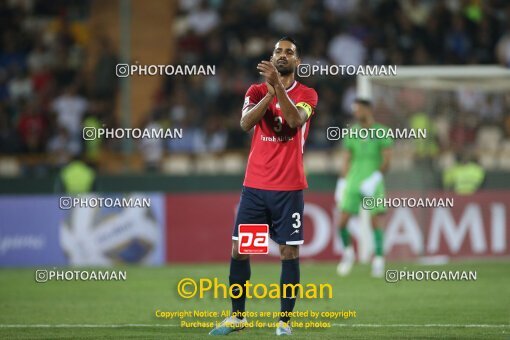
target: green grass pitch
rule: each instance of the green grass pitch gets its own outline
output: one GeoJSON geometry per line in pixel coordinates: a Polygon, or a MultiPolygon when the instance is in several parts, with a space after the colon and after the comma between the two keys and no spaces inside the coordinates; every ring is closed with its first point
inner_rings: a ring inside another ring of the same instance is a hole
{"type": "MultiPolygon", "coordinates": [[[[396,339],[405,338],[510,339],[510,262],[506,261],[488,262],[465,262],[439,266],[422,266],[414,264],[388,263],[386,269],[429,270],[477,270],[477,281],[419,281],[386,283],[384,279],[374,279],[369,276],[369,265],[357,265],[349,277],[340,278],[335,275],[335,263],[304,263],[301,267],[302,283],[330,283],[333,287],[333,299],[311,300],[299,299],[295,310],[331,311],[356,310],[356,318],[329,320],[331,328],[294,328],[294,337],[298,339],[396,339]]],[[[209,329],[201,328],[180,328],[178,319],[163,319],[155,317],[155,311],[207,310],[219,312],[229,308],[230,300],[216,299],[209,295],[203,299],[182,299],[176,292],[177,282],[182,278],[218,277],[221,283],[228,283],[228,265],[211,264],[179,265],[157,268],[135,267],[123,267],[127,272],[127,281],[107,282],[79,281],[36,283],[34,279],[35,269],[0,269],[0,339],[113,339],[200,339],[206,337],[209,329]]],[[[269,284],[279,282],[279,264],[252,264],[252,282],[269,284]]],[[[251,328],[229,335],[239,339],[255,339],[274,338],[274,328],[251,328]]],[[[247,310],[259,312],[279,310],[279,300],[247,300],[247,310]]],[[[203,321],[221,321],[217,319],[199,319],[203,321]]],[[[258,318],[267,322],[271,319],[258,318]]]]}

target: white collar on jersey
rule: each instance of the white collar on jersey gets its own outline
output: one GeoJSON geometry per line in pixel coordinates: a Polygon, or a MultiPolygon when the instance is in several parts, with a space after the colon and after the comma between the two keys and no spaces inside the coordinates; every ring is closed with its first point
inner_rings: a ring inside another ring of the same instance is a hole
{"type": "Polygon", "coordinates": [[[297,82],[295,79],[293,83],[287,90],[286,88],[286,92],[289,92],[296,87],[297,83],[297,82]]]}

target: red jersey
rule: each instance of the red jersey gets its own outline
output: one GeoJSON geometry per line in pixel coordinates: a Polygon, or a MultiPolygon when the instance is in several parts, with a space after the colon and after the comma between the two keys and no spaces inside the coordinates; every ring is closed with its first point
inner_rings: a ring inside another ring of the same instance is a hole
{"type": "MultiPolygon", "coordinates": [[[[309,132],[309,119],[300,127],[291,129],[286,122],[275,95],[262,119],[255,125],[245,177],[244,186],[259,189],[284,191],[301,190],[308,187],[304,172],[303,161],[304,144],[309,132]]],[[[318,99],[316,91],[294,80],[293,85],[286,90],[289,97],[295,105],[312,109],[309,118],[314,114],[318,99]]],[[[246,94],[243,109],[251,105],[256,105],[268,92],[265,83],[251,85],[246,94]]]]}

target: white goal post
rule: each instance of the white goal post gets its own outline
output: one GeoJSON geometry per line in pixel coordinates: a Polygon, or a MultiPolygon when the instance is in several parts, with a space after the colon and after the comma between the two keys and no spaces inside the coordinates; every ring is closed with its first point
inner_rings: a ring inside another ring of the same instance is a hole
{"type": "MultiPolygon", "coordinates": [[[[397,74],[392,76],[376,76],[358,75],[356,79],[356,89],[357,97],[374,101],[374,86],[414,89],[428,91],[454,91],[462,89],[500,93],[510,92],[510,69],[495,65],[467,65],[465,66],[397,66],[397,74]]],[[[361,209],[361,213],[355,224],[359,225],[358,236],[358,255],[360,262],[365,263],[369,262],[374,251],[373,240],[373,235],[371,230],[369,214],[361,209]]]]}
{"type": "Polygon", "coordinates": [[[382,84],[386,86],[405,86],[409,88],[443,90],[454,90],[460,87],[467,88],[472,88],[480,90],[490,90],[494,92],[506,92],[510,91],[510,69],[495,65],[474,65],[470,66],[397,66],[397,76],[374,76],[358,75],[356,80],[357,82],[357,94],[359,98],[372,99],[372,84],[382,84]]]}

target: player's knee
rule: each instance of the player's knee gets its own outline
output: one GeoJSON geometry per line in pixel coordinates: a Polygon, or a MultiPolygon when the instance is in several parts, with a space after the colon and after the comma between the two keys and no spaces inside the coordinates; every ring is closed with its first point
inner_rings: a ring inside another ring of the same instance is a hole
{"type": "Polygon", "coordinates": [[[240,254],[236,251],[233,251],[232,254],[232,258],[234,258],[236,260],[247,260],[249,257],[249,255],[245,254],[240,254]]]}
{"type": "Polygon", "coordinates": [[[299,250],[298,246],[286,245],[280,245],[280,256],[282,260],[286,260],[295,259],[299,257],[299,250]]]}
{"type": "Polygon", "coordinates": [[[346,228],[349,220],[350,219],[350,215],[344,212],[343,211],[340,219],[339,228],[346,228]]]}
{"type": "Polygon", "coordinates": [[[381,225],[382,219],[382,215],[380,214],[375,214],[371,216],[371,223],[373,228],[379,228],[381,225]]]}
{"type": "Polygon", "coordinates": [[[233,241],[232,244],[232,251],[231,256],[236,260],[245,260],[249,258],[249,255],[245,254],[239,254],[238,249],[238,245],[237,241],[233,241]]]}

